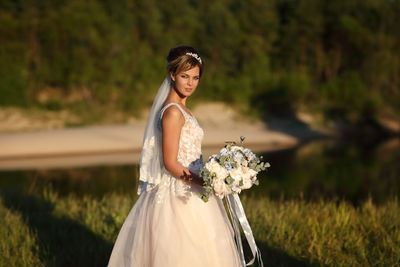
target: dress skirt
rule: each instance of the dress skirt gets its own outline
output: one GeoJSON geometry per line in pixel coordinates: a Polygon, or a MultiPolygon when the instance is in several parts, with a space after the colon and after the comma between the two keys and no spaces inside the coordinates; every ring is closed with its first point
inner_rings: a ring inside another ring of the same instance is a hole
{"type": "Polygon", "coordinates": [[[189,185],[185,182],[169,175],[164,175],[160,184],[151,190],[141,194],[128,215],[120,231],[113,249],[108,266],[113,267],[131,266],[146,267],[230,267],[241,266],[234,239],[234,234],[223,204],[222,200],[211,194],[207,203],[203,202],[198,195],[204,189],[195,185],[189,185]]]}

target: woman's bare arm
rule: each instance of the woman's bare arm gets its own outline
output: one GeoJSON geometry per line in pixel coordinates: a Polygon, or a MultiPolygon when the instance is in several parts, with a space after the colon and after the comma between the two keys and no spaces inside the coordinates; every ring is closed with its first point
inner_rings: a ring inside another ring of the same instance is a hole
{"type": "Polygon", "coordinates": [[[181,129],[185,121],[183,116],[180,110],[176,106],[171,106],[165,110],[162,120],[162,129],[163,127],[162,135],[163,155],[164,165],[167,170],[174,176],[196,184],[202,186],[204,181],[197,175],[189,171],[189,169],[185,167],[177,161],[178,152],[181,129]]]}

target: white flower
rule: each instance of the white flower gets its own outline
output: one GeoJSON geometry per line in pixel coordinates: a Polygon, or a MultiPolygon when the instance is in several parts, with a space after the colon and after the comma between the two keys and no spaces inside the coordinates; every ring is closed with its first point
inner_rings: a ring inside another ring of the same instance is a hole
{"type": "Polygon", "coordinates": [[[239,147],[240,146],[234,145],[230,147],[231,149],[229,150],[233,151],[236,151],[239,147]]]}
{"type": "Polygon", "coordinates": [[[248,189],[253,185],[253,181],[248,177],[244,177],[243,180],[243,186],[241,186],[241,189],[248,189]]]}
{"type": "Polygon", "coordinates": [[[236,168],[229,171],[229,175],[234,179],[234,183],[237,185],[238,185],[243,176],[243,173],[241,168],[236,168]]]}
{"type": "Polygon", "coordinates": [[[216,195],[222,199],[224,195],[231,193],[231,191],[225,183],[223,179],[215,179],[212,184],[212,188],[213,187],[216,194],[216,195]]]}
{"type": "Polygon", "coordinates": [[[225,155],[228,154],[229,151],[228,151],[225,147],[221,149],[220,152],[221,155],[225,155]]]}
{"type": "Polygon", "coordinates": [[[215,173],[219,180],[220,179],[225,179],[228,175],[228,173],[226,169],[222,166],[214,159],[212,159],[212,160],[206,163],[206,167],[211,173],[215,173]]]}
{"type": "Polygon", "coordinates": [[[245,175],[246,176],[250,178],[255,177],[256,177],[257,173],[258,172],[254,170],[249,168],[245,168],[247,169],[245,175]]]}

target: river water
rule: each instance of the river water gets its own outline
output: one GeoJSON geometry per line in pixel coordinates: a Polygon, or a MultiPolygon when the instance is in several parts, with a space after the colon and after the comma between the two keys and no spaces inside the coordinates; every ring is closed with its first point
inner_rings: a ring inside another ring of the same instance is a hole
{"type": "MultiPolygon", "coordinates": [[[[359,143],[355,141],[342,142],[334,141],[314,141],[294,148],[272,152],[259,153],[272,165],[267,171],[259,175],[260,185],[241,193],[254,197],[269,197],[273,199],[288,199],[299,198],[308,200],[329,199],[344,199],[356,205],[370,197],[376,203],[381,203],[400,195],[400,138],[389,140],[359,143]]],[[[37,192],[49,187],[60,195],[64,196],[70,194],[81,196],[87,195],[97,197],[113,192],[121,194],[136,194],[138,174],[138,164],[127,164],[123,165],[71,168],[63,169],[37,169],[0,172],[0,190],[14,190],[23,191],[27,193],[37,192]]]]}

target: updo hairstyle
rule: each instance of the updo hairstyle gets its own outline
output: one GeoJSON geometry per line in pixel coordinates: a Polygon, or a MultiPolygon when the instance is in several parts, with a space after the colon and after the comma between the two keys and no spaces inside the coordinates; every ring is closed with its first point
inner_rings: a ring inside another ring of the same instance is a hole
{"type": "Polygon", "coordinates": [[[199,69],[199,76],[201,77],[203,69],[203,61],[200,62],[195,56],[185,54],[190,53],[197,55],[200,59],[200,54],[193,47],[186,45],[178,45],[177,47],[171,48],[167,57],[167,68],[168,74],[172,73],[174,76],[179,73],[193,68],[198,65],[199,69]]]}

